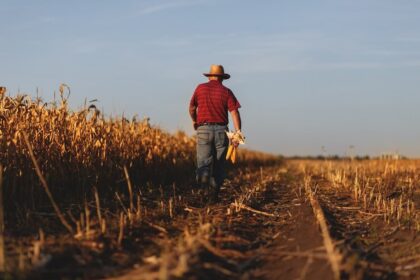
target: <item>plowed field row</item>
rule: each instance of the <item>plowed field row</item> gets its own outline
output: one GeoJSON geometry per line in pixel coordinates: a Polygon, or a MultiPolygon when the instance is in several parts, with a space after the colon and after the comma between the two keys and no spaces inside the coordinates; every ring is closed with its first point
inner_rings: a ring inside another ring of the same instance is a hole
{"type": "Polygon", "coordinates": [[[307,176],[295,162],[291,161],[286,164],[270,168],[234,173],[233,179],[227,182],[221,192],[221,202],[210,205],[205,203],[202,191],[186,187],[162,191],[161,198],[142,196],[142,219],[114,230],[114,234],[97,239],[70,242],[62,238],[47,238],[42,253],[49,259],[30,273],[28,278],[65,277],[124,279],[417,279],[419,271],[419,241],[415,230],[384,220],[383,215],[364,210],[347,189],[336,189],[328,178],[314,174],[307,176]]]}

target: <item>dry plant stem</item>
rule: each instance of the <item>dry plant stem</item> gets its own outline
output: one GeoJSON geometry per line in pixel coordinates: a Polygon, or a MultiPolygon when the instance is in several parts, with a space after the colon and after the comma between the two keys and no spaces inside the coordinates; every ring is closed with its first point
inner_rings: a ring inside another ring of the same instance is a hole
{"type": "Polygon", "coordinates": [[[141,217],[141,210],[140,195],[141,194],[137,195],[137,205],[136,216],[139,221],[141,217]]]}
{"type": "Polygon", "coordinates": [[[95,199],[97,211],[98,219],[100,223],[102,220],[100,205],[99,195],[96,187],[95,186],[94,191],[95,199]]]}
{"type": "Polygon", "coordinates": [[[88,236],[90,232],[90,213],[87,203],[86,199],[85,202],[85,211],[86,227],[86,235],[88,236]]]}
{"type": "Polygon", "coordinates": [[[115,191],[115,195],[121,206],[126,215],[128,215],[128,213],[127,209],[124,205],[124,204],[121,199],[118,193],[116,192],[115,191]]]}
{"type": "Polygon", "coordinates": [[[225,275],[230,277],[231,278],[237,278],[235,274],[231,271],[218,265],[216,265],[212,263],[207,263],[207,262],[203,264],[203,267],[209,270],[215,270],[225,275]]]}
{"type": "Polygon", "coordinates": [[[122,211],[120,214],[120,225],[119,227],[120,231],[119,229],[118,242],[117,240],[118,245],[121,245],[123,239],[124,233],[124,214],[122,211]]]}
{"type": "Polygon", "coordinates": [[[134,212],[134,206],[133,197],[132,186],[128,171],[127,167],[125,165],[124,167],[124,172],[127,183],[129,193],[130,203],[130,211],[133,212],[134,212]]]}
{"type": "Polygon", "coordinates": [[[144,221],[144,223],[145,223],[151,227],[165,234],[169,233],[168,232],[166,229],[160,226],[147,221],[144,221]]]}
{"type": "Polygon", "coordinates": [[[311,259],[328,259],[327,255],[323,253],[319,253],[301,252],[289,252],[285,251],[283,252],[275,252],[275,255],[290,256],[295,257],[299,257],[311,259]]]}
{"type": "Polygon", "coordinates": [[[277,216],[271,213],[268,213],[263,211],[257,210],[245,205],[242,203],[233,203],[231,204],[233,207],[237,207],[241,209],[247,210],[254,213],[259,214],[266,216],[272,217],[276,217],[277,216]]]}
{"type": "Polygon", "coordinates": [[[97,213],[99,224],[100,229],[102,234],[106,233],[105,232],[104,225],[104,221],[102,219],[100,204],[100,201],[98,192],[96,187],[95,186],[94,191],[95,199],[97,211],[97,213]]]}
{"type": "Polygon", "coordinates": [[[44,232],[40,227],[39,232],[39,241],[42,247],[44,245],[45,241],[45,234],[44,232]]]}
{"type": "Polygon", "coordinates": [[[74,233],[73,229],[67,221],[64,216],[61,212],[52,195],[39,167],[38,163],[35,157],[31,146],[26,133],[24,131],[23,133],[24,139],[27,147],[29,151],[30,156],[35,168],[36,172],[45,191],[56,213],[56,214],[65,228],[72,234],[74,233]]]}
{"type": "Polygon", "coordinates": [[[5,262],[4,243],[4,222],[3,203],[3,167],[0,163],[0,271],[5,271],[5,262]]]}
{"type": "Polygon", "coordinates": [[[313,262],[312,256],[311,258],[310,256],[307,260],[307,261],[301,272],[299,279],[305,279],[306,277],[306,275],[310,266],[313,262]]]}
{"type": "Polygon", "coordinates": [[[311,205],[315,216],[321,229],[321,231],[324,243],[328,256],[334,275],[334,279],[339,280],[340,278],[340,263],[341,257],[339,253],[335,249],[334,244],[330,235],[325,217],[321,207],[320,206],[318,201],[314,195],[312,191],[309,191],[309,196],[311,205]]]}
{"type": "Polygon", "coordinates": [[[33,244],[33,254],[31,259],[32,263],[33,264],[37,264],[39,262],[41,250],[41,245],[42,245],[40,241],[34,241],[33,244]]]}
{"type": "Polygon", "coordinates": [[[23,250],[22,244],[19,244],[18,253],[19,254],[18,261],[18,267],[19,271],[23,272],[25,269],[25,258],[23,250]]]}

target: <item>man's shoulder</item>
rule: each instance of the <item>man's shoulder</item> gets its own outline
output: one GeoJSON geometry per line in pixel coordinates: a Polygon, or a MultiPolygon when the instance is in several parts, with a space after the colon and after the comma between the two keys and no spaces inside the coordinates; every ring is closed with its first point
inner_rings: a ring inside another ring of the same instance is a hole
{"type": "Polygon", "coordinates": [[[210,81],[206,83],[203,83],[203,85],[215,87],[220,88],[225,90],[229,90],[230,92],[230,89],[221,82],[212,82],[210,81]]]}
{"type": "Polygon", "coordinates": [[[205,82],[200,84],[197,86],[197,90],[214,89],[223,90],[221,91],[229,92],[233,92],[230,89],[221,83],[217,83],[209,81],[210,82],[205,82]]]}
{"type": "Polygon", "coordinates": [[[204,87],[208,86],[210,84],[207,82],[202,83],[198,84],[197,88],[204,87]]]}
{"type": "Polygon", "coordinates": [[[196,90],[203,89],[209,87],[209,83],[207,82],[203,83],[201,83],[197,85],[196,90]]]}

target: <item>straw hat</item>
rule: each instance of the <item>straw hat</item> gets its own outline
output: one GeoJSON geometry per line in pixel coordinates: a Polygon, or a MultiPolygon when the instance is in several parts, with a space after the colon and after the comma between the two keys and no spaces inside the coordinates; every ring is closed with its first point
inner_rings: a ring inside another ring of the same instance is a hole
{"type": "Polygon", "coordinates": [[[204,73],[203,75],[207,77],[214,76],[218,76],[223,78],[224,79],[229,79],[230,77],[230,75],[226,73],[224,73],[224,69],[222,65],[211,65],[209,73],[204,73]]]}

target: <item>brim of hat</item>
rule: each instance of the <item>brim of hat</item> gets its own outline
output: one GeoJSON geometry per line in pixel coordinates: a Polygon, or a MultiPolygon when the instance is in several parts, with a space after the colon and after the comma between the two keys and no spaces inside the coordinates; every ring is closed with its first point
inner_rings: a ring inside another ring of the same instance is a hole
{"type": "Polygon", "coordinates": [[[209,77],[214,76],[218,77],[222,77],[224,79],[229,79],[231,76],[230,75],[225,73],[226,74],[217,74],[203,73],[204,76],[209,77]]]}

